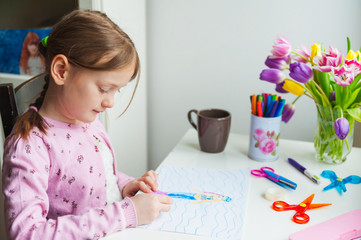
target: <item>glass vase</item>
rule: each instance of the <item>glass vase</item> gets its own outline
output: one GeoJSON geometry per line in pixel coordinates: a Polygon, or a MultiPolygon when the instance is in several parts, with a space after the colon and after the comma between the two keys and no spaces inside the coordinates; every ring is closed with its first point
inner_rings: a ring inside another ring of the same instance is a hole
{"type": "Polygon", "coordinates": [[[334,122],[336,119],[341,117],[341,113],[340,109],[334,109],[330,106],[323,106],[316,103],[317,113],[317,122],[315,136],[314,141],[314,145],[316,152],[316,159],[323,162],[331,164],[338,164],[342,163],[346,161],[347,155],[351,152],[353,141],[354,124],[354,120],[347,112],[343,111],[343,117],[347,119],[349,123],[349,132],[347,136],[344,140],[340,140],[335,133],[334,122]]]}

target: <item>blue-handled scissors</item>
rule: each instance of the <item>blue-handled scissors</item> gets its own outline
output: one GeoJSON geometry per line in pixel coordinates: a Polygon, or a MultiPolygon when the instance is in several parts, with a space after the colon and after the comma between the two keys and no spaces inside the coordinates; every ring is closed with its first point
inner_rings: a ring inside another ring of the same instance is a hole
{"type": "Polygon", "coordinates": [[[294,191],[297,187],[297,184],[293,182],[288,179],[274,173],[274,169],[273,169],[269,167],[261,167],[260,171],[259,169],[257,169],[251,170],[251,174],[258,177],[265,177],[274,182],[278,184],[283,187],[287,187],[293,189],[294,191]]]}
{"type": "Polygon", "coordinates": [[[361,177],[355,175],[351,175],[343,179],[339,178],[334,171],[328,170],[324,170],[321,174],[322,177],[330,179],[331,183],[322,190],[325,191],[326,191],[333,188],[337,188],[336,189],[339,193],[340,194],[347,191],[345,185],[345,184],[349,183],[356,184],[360,184],[361,182],[361,177]]]}

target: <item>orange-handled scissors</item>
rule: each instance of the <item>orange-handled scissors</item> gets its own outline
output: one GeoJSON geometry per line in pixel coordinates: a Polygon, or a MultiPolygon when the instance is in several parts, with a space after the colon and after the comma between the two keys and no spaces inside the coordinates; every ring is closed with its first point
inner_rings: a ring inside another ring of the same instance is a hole
{"type": "Polygon", "coordinates": [[[295,222],[300,224],[304,224],[308,222],[309,222],[309,217],[305,212],[308,210],[310,210],[330,205],[332,204],[330,203],[311,204],[312,201],[314,197],[314,194],[313,194],[297,205],[290,205],[287,203],[283,201],[275,201],[272,206],[273,210],[280,211],[295,210],[296,212],[292,219],[295,222]]]}

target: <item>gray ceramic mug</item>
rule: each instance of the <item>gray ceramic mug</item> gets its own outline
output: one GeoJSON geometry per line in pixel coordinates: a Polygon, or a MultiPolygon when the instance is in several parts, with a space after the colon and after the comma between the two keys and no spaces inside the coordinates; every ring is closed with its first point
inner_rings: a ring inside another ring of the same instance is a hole
{"type": "Polygon", "coordinates": [[[201,151],[211,153],[218,153],[224,150],[228,140],[230,130],[231,122],[231,114],[227,111],[220,109],[213,109],[195,110],[193,109],[188,112],[188,119],[191,125],[196,129],[198,133],[198,137],[201,151]],[[192,113],[197,114],[197,124],[193,121],[192,117],[192,113]]]}

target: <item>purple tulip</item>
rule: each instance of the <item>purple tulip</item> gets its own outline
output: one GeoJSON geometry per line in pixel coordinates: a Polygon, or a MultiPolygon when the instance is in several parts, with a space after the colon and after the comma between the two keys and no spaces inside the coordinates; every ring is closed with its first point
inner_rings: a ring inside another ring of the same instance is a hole
{"type": "Polygon", "coordinates": [[[268,81],[268,82],[277,84],[283,82],[284,80],[284,75],[282,71],[277,69],[266,69],[262,71],[260,75],[260,80],[268,81]]]}
{"type": "Polygon", "coordinates": [[[335,101],[335,91],[333,91],[330,93],[329,100],[330,102],[335,101]]]}
{"type": "Polygon", "coordinates": [[[289,103],[288,103],[284,105],[284,108],[282,114],[282,121],[286,123],[289,121],[294,114],[295,112],[295,106],[293,104],[289,103]]]}
{"type": "Polygon", "coordinates": [[[278,69],[283,70],[287,68],[288,64],[288,62],[287,62],[289,58],[275,58],[268,56],[264,64],[270,68],[278,69]]]}
{"type": "Polygon", "coordinates": [[[276,84],[276,86],[275,91],[279,93],[288,93],[288,91],[286,91],[283,87],[284,81],[278,84],[276,84]]]}
{"type": "Polygon", "coordinates": [[[349,123],[346,119],[342,117],[335,120],[334,125],[335,133],[340,140],[344,140],[347,136],[349,131],[349,123]]]}
{"type": "Polygon", "coordinates": [[[291,77],[295,80],[301,83],[307,83],[313,75],[312,69],[307,65],[305,63],[299,62],[295,62],[291,64],[290,65],[290,77],[291,77]]]}

